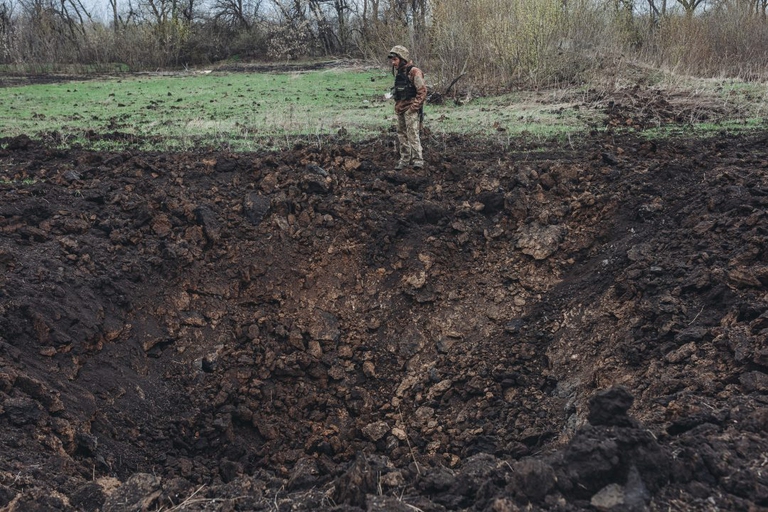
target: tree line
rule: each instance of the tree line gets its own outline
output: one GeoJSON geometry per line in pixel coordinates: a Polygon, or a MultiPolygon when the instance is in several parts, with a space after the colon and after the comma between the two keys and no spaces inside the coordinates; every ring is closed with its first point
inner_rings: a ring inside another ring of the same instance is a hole
{"type": "Polygon", "coordinates": [[[0,0],[0,65],[7,71],[109,70],[124,69],[133,71],[205,66],[227,61],[285,61],[318,57],[351,58],[383,62],[388,48],[395,44],[406,44],[434,81],[445,84],[461,82],[485,88],[504,87],[517,82],[536,84],[578,81],[630,61],[697,75],[763,77],[768,61],[768,0],[108,0],[98,8],[77,0],[0,0]]]}

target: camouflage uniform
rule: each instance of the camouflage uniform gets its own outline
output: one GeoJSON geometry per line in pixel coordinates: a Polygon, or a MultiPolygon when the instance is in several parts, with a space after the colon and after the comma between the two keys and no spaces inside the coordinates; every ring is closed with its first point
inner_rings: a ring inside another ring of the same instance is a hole
{"type": "Polygon", "coordinates": [[[391,49],[389,55],[398,57],[398,67],[392,71],[396,73],[396,87],[406,79],[412,87],[409,97],[399,98],[395,93],[395,111],[397,118],[397,131],[400,158],[396,168],[401,169],[410,165],[416,168],[420,168],[424,165],[422,148],[420,140],[420,125],[422,110],[427,94],[427,90],[423,72],[409,60],[409,52],[407,48],[398,45],[391,49]]]}

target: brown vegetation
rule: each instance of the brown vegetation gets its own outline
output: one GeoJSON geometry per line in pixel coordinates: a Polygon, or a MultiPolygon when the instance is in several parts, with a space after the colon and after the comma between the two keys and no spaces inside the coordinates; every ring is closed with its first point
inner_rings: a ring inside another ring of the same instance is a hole
{"type": "Polygon", "coordinates": [[[360,2],[304,0],[289,3],[276,0],[265,2],[220,0],[206,6],[194,0],[143,0],[133,3],[110,2],[111,13],[95,13],[80,2],[4,0],[0,3],[0,62],[6,70],[26,72],[111,72],[129,69],[133,71],[203,66],[254,60],[284,61],[317,57],[343,56],[383,63],[386,52],[393,44],[406,44],[440,91],[459,76],[465,76],[460,87],[487,90],[523,83],[533,85],[588,82],[622,60],[702,76],[763,78],[768,61],[768,26],[765,2],[742,2],[738,0],[708,1],[706,13],[700,2],[681,0],[665,2],[527,0],[446,0],[431,4],[423,0],[411,2],[364,0],[360,2]]]}

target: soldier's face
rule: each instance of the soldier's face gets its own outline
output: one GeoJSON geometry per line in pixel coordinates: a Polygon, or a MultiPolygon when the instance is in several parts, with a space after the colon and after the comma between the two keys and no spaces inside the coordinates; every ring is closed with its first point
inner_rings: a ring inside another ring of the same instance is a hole
{"type": "Polygon", "coordinates": [[[392,66],[398,67],[400,62],[400,58],[395,55],[389,55],[388,58],[392,66]]]}

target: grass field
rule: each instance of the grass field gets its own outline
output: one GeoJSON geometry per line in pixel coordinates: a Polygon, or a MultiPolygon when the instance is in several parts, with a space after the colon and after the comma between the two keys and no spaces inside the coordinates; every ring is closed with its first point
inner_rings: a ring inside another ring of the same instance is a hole
{"type": "MultiPolygon", "coordinates": [[[[387,69],[353,68],[284,72],[221,72],[143,75],[0,88],[0,124],[6,137],[25,134],[35,138],[48,138],[63,146],[79,145],[95,149],[115,149],[128,145],[144,149],[181,150],[199,147],[225,148],[236,151],[279,149],[300,140],[320,140],[340,133],[354,141],[386,134],[394,124],[392,100],[385,99],[393,80],[387,69]]],[[[493,97],[476,97],[467,91],[438,105],[430,104],[425,108],[425,125],[432,136],[471,134],[509,140],[516,137],[567,139],[585,130],[604,129],[606,97],[586,88],[571,87],[537,91],[521,91],[493,97]]],[[[692,107],[690,125],[705,130],[737,130],[762,125],[767,95],[765,85],[710,81],[674,82],[674,86],[687,102],[720,102],[727,112],[722,120],[698,119],[692,107]]]]}

